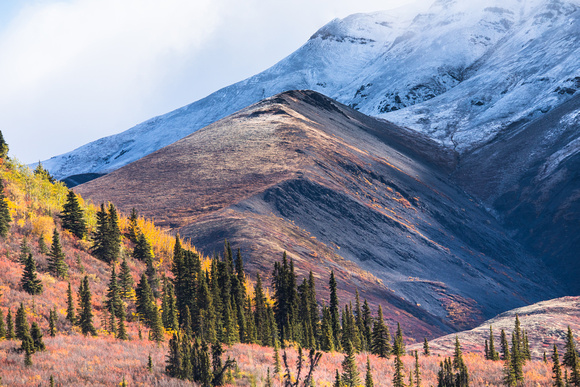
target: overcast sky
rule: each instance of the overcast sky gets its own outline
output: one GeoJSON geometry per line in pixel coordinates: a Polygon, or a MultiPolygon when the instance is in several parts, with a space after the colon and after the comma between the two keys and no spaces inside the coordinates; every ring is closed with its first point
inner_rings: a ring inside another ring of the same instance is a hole
{"type": "Polygon", "coordinates": [[[165,113],[204,97],[214,91],[255,74],[271,66],[298,48],[320,27],[336,17],[341,18],[353,13],[384,10],[415,1],[408,0],[161,0],[0,0],[0,128],[10,146],[10,154],[23,162],[30,163],[63,153],[101,137],[121,132],[151,117],[165,113]]]}

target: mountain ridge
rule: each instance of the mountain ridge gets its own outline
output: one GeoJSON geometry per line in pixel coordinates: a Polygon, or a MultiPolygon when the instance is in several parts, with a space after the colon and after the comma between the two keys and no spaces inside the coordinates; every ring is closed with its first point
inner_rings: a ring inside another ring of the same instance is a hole
{"type": "Polygon", "coordinates": [[[219,242],[225,238],[241,248],[250,259],[249,267],[256,271],[284,250],[296,261],[298,271],[335,269],[343,275],[351,298],[355,288],[404,300],[408,313],[426,312],[433,318],[451,321],[455,329],[470,326],[514,305],[518,306],[550,294],[562,294],[555,282],[540,275],[542,265],[503,233],[500,225],[471,197],[447,178],[453,156],[439,153],[439,146],[423,136],[374,119],[313,91],[290,91],[267,99],[213,124],[173,144],[105,176],[76,187],[76,191],[96,202],[111,200],[126,212],[134,206],[143,214],[191,239],[197,247],[208,254],[219,249],[219,242]]]}

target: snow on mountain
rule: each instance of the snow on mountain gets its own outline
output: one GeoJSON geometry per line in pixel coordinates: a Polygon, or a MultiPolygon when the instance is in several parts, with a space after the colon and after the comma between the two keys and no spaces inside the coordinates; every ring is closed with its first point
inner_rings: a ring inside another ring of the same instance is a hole
{"type": "Polygon", "coordinates": [[[267,97],[291,89],[310,89],[318,91],[365,113],[423,132],[443,144],[463,152],[488,141],[512,124],[534,119],[569,99],[580,89],[580,0],[488,0],[479,4],[456,0],[438,0],[425,12],[381,12],[353,15],[341,20],[333,20],[318,31],[298,50],[266,71],[218,91],[203,99],[164,115],[146,121],[122,133],[95,141],[68,153],[52,158],[42,163],[58,178],[87,173],[107,173],[138,159],[238,110],[267,97]]]}

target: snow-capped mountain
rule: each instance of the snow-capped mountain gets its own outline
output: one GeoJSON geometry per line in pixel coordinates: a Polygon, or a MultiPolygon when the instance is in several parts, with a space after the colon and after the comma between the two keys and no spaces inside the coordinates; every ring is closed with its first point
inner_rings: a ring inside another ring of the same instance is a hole
{"type": "Polygon", "coordinates": [[[138,159],[238,110],[267,97],[290,89],[310,89],[318,91],[365,113],[423,132],[439,142],[463,153],[492,139],[503,130],[539,117],[572,97],[580,87],[580,0],[489,0],[479,3],[455,0],[437,0],[426,13],[414,14],[407,12],[383,12],[353,15],[341,20],[334,20],[315,33],[310,40],[294,53],[264,72],[218,91],[203,99],[164,115],[146,121],[122,133],[95,141],[68,153],[42,162],[57,178],[90,173],[107,173],[138,159]]]}

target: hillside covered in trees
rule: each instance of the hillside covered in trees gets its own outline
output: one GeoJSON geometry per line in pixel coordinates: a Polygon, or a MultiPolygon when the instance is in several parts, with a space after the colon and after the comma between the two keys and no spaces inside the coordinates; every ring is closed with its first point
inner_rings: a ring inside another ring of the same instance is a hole
{"type": "Polygon", "coordinates": [[[2,139],[0,166],[0,373],[0,385],[90,385],[135,384],[180,385],[190,380],[203,386],[234,385],[296,386],[309,385],[357,386],[390,385],[399,386],[424,385],[459,386],[491,384],[556,383],[580,384],[579,364],[572,331],[558,344],[563,355],[562,366],[556,350],[541,359],[532,359],[528,338],[535,333],[521,328],[517,316],[513,332],[503,332],[493,348],[493,334],[485,344],[485,353],[463,354],[457,337],[452,350],[430,350],[428,339],[413,351],[405,349],[413,340],[406,338],[400,325],[386,323],[381,306],[373,308],[355,292],[354,302],[339,302],[335,273],[331,270],[326,278],[316,278],[312,272],[302,278],[297,274],[293,262],[282,251],[273,266],[252,278],[245,272],[243,253],[225,241],[223,253],[204,257],[187,242],[164,232],[134,212],[120,215],[112,202],[93,205],[55,181],[40,164],[34,171],[7,156],[7,146],[2,139]],[[319,288],[327,289],[328,299],[316,295],[319,288]],[[272,278],[267,284],[262,277],[272,278]]]}

